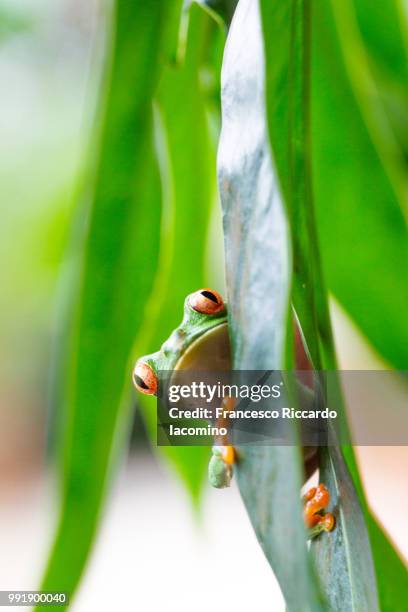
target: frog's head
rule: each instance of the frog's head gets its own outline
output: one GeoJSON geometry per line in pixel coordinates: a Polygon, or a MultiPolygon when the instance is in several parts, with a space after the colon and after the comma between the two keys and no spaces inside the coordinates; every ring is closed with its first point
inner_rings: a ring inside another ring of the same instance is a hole
{"type": "Polygon", "coordinates": [[[133,381],[137,390],[145,394],[157,395],[159,370],[179,370],[212,371],[229,370],[231,366],[230,351],[227,324],[227,307],[219,293],[211,289],[205,288],[192,293],[185,299],[183,319],[179,327],[175,329],[164,343],[158,352],[142,357],[138,360],[133,371],[133,381]]]}

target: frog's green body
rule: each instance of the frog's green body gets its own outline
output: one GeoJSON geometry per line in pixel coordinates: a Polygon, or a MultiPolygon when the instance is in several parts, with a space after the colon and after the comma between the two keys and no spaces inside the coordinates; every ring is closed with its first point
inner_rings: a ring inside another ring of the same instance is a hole
{"type": "Polygon", "coordinates": [[[231,366],[230,350],[227,323],[227,308],[220,295],[213,290],[203,289],[188,296],[184,304],[184,315],[181,323],[163,344],[159,351],[140,358],[137,363],[134,370],[134,380],[136,388],[143,392],[149,392],[147,388],[140,384],[140,379],[144,380],[143,375],[147,366],[156,378],[160,370],[182,370],[187,369],[204,370],[229,370],[231,366]],[[212,295],[212,299],[206,297],[212,295]]]}
{"type": "Polygon", "coordinates": [[[214,340],[218,337],[224,358],[229,354],[229,347],[227,331],[227,309],[213,315],[198,312],[191,307],[187,296],[184,305],[184,315],[181,324],[175,329],[157,352],[140,358],[153,369],[156,373],[160,370],[174,370],[183,369],[188,353],[195,361],[205,361],[205,352],[208,344],[213,344],[214,340]]]}
{"type": "MultiPolygon", "coordinates": [[[[184,304],[184,315],[181,323],[163,344],[159,351],[143,357],[139,359],[135,367],[133,375],[134,384],[139,391],[149,394],[157,395],[158,375],[159,371],[177,371],[181,370],[204,371],[227,371],[231,369],[231,360],[227,321],[227,308],[221,297],[217,292],[207,289],[202,289],[187,297],[184,304]]],[[[218,488],[229,486],[232,474],[232,465],[224,460],[220,447],[215,446],[209,466],[209,480],[212,485],[218,488]]]]}

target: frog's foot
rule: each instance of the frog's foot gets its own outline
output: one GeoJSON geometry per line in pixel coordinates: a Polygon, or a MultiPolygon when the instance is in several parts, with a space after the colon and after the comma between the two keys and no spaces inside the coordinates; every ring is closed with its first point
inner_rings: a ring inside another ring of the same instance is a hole
{"type": "Polygon", "coordinates": [[[232,467],[234,465],[236,458],[236,453],[235,448],[231,445],[215,445],[213,448],[213,453],[219,455],[226,464],[232,467]]]}
{"type": "Polygon", "coordinates": [[[322,514],[322,511],[326,509],[330,501],[330,495],[324,484],[319,484],[318,487],[311,488],[303,497],[304,504],[304,518],[305,524],[308,530],[308,539],[312,539],[318,535],[323,531],[329,532],[334,528],[335,524],[334,516],[330,513],[322,514]]]}
{"type": "Polygon", "coordinates": [[[308,529],[307,535],[308,539],[312,539],[319,535],[322,531],[328,532],[333,531],[335,524],[335,520],[334,516],[330,513],[326,513],[325,515],[315,515],[317,520],[316,524],[312,527],[308,529]]]}
{"type": "Polygon", "coordinates": [[[229,487],[233,473],[233,465],[235,462],[236,453],[234,447],[230,445],[214,445],[212,451],[213,454],[210,461],[208,471],[209,481],[212,486],[216,488],[224,488],[229,487]]]}

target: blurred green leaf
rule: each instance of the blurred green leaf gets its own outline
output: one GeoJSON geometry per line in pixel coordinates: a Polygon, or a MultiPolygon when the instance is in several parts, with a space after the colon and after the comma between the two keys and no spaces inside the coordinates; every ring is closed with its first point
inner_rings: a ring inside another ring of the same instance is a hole
{"type": "Polygon", "coordinates": [[[67,418],[63,437],[64,461],[60,517],[53,549],[42,585],[47,591],[65,591],[72,596],[78,583],[91,547],[100,514],[118,431],[126,413],[121,398],[130,378],[129,357],[133,341],[142,321],[145,303],[151,291],[157,265],[161,208],[160,180],[152,139],[152,98],[158,78],[158,58],[171,2],[129,2],[118,0],[114,10],[110,70],[106,83],[105,113],[96,170],[95,183],[82,266],[81,280],[70,347],[70,359],[66,382],[67,418]]]}
{"type": "Polygon", "coordinates": [[[14,35],[24,34],[30,31],[33,27],[34,23],[34,19],[21,11],[21,9],[14,10],[6,6],[0,6],[0,44],[14,35]]]}
{"type": "Polygon", "coordinates": [[[408,362],[408,323],[404,314],[408,300],[408,277],[406,269],[408,258],[408,239],[406,225],[393,184],[369,133],[360,107],[357,103],[341,52],[341,47],[329,2],[317,7],[314,2],[312,52],[313,65],[312,96],[312,142],[313,176],[320,244],[325,274],[329,288],[361,329],[379,353],[397,369],[405,370],[408,362]]]}
{"type": "MultiPolygon", "coordinates": [[[[373,75],[372,66],[359,29],[355,7],[353,0],[333,0],[332,8],[341,51],[350,86],[360,109],[370,137],[380,159],[383,169],[389,180],[397,202],[400,206],[406,221],[408,220],[408,202],[406,192],[407,180],[404,156],[398,142],[398,138],[390,120],[391,116],[386,111],[377,82],[373,75]]],[[[394,21],[390,16],[387,20],[391,26],[394,21]]],[[[391,31],[395,34],[399,26],[395,26],[391,31]]],[[[390,15],[395,14],[396,8],[394,4],[394,11],[390,10],[390,15]]],[[[395,2],[388,2],[391,8],[395,2]]],[[[364,25],[364,18],[360,21],[364,25]]]]}
{"type": "Polygon", "coordinates": [[[371,57],[373,62],[378,63],[382,70],[396,80],[400,81],[402,85],[407,85],[408,69],[408,49],[407,44],[408,40],[407,19],[403,4],[398,0],[379,0],[375,3],[371,3],[367,0],[353,0],[353,7],[358,24],[365,43],[366,49],[371,57]]]}
{"type": "MultiPolygon", "coordinates": [[[[330,288],[378,351],[398,369],[405,369],[408,362],[408,325],[403,315],[408,298],[408,276],[406,270],[408,255],[407,231],[400,204],[368,131],[355,98],[340,51],[339,39],[334,24],[334,15],[325,3],[313,12],[314,35],[313,42],[312,134],[314,179],[319,235],[326,277],[330,288]]],[[[365,513],[374,558],[381,610],[404,610],[402,602],[408,598],[408,575],[406,566],[367,508],[352,448],[347,446],[343,450],[365,513]]],[[[383,64],[389,64],[386,46],[379,44],[376,57],[383,51],[383,64]]],[[[390,10],[388,18],[396,13],[390,10]]]]}
{"type": "MultiPolygon", "coordinates": [[[[299,0],[285,3],[265,1],[261,3],[265,43],[267,86],[268,126],[280,181],[289,213],[293,251],[293,301],[314,367],[320,369],[329,362],[335,368],[334,349],[331,334],[326,291],[322,279],[314,219],[311,183],[310,148],[310,21],[309,5],[299,0]]],[[[333,446],[329,449],[320,449],[320,480],[329,488],[337,523],[333,533],[322,535],[312,547],[316,551],[317,568],[329,609],[336,610],[339,603],[351,609],[378,609],[373,562],[362,510],[353,484],[339,449],[333,446]],[[341,495],[338,487],[341,480],[341,495]]]]}
{"type": "Polygon", "coordinates": [[[380,598],[381,608],[381,612],[406,612],[407,608],[408,594],[408,570],[405,563],[400,556],[374,517],[366,511],[366,518],[377,571],[377,581],[380,598]]]}
{"type": "MultiPolygon", "coordinates": [[[[310,146],[317,140],[323,148],[318,160],[324,158],[327,134],[318,132],[310,127],[309,87],[310,65],[303,65],[298,46],[291,44],[289,22],[296,30],[296,10],[298,19],[303,12],[305,24],[310,24],[309,3],[292,2],[292,20],[288,4],[272,4],[265,0],[262,4],[265,35],[267,54],[268,117],[271,139],[281,183],[290,214],[294,255],[294,302],[315,368],[337,369],[328,310],[327,297],[321,273],[312,199],[310,146]]],[[[330,488],[334,501],[341,497],[340,518],[335,532],[319,540],[312,548],[317,550],[319,573],[322,577],[330,604],[335,609],[340,597],[356,602],[365,609],[377,608],[371,554],[360,505],[368,522],[371,543],[375,562],[382,609],[391,601],[396,610],[406,581],[405,568],[369,513],[351,446],[343,448],[354,482],[353,487],[339,449],[332,447],[321,453],[321,478],[330,488]],[[392,563],[394,576],[389,571],[387,583],[383,580],[385,556],[392,563]],[[383,543],[383,550],[378,545],[378,539],[383,543]],[[358,533],[352,534],[358,524],[358,533]],[[363,596],[366,603],[360,603],[363,596]]],[[[327,95],[327,90],[337,85],[337,75],[328,71],[332,61],[331,54],[320,47],[314,50],[320,62],[327,61],[328,68],[325,82],[315,77],[315,95],[327,95]]],[[[328,180],[327,191],[333,186],[333,177],[339,169],[335,166],[315,170],[315,181],[320,188],[328,180]]],[[[342,124],[338,116],[334,121],[333,108],[326,107],[327,118],[324,127],[349,136],[347,123],[342,124]]],[[[347,427],[340,395],[338,409],[342,418],[343,431],[347,437],[347,427]]],[[[354,275],[353,266],[345,266],[346,254],[342,252],[344,274],[354,275]]],[[[308,54],[310,42],[305,30],[301,31],[304,37],[303,45],[308,54]]],[[[344,223],[352,223],[353,217],[349,214],[344,223]]],[[[324,204],[329,209],[330,198],[324,204]]],[[[330,240],[335,241],[335,236],[331,233],[330,240]]],[[[337,251],[343,248],[336,243],[337,251]]],[[[323,247],[323,261],[326,252],[323,247]]]]}
{"type": "MultiPolygon", "coordinates": [[[[349,19],[356,20],[357,26],[363,40],[365,54],[377,89],[376,94],[376,101],[382,103],[397,144],[400,148],[404,163],[405,183],[407,179],[408,143],[408,119],[406,111],[408,104],[408,17],[403,4],[400,0],[382,0],[372,3],[367,0],[353,0],[353,10],[348,11],[349,19]]],[[[406,195],[402,193],[402,201],[406,203],[406,195]]],[[[342,46],[346,41],[342,36],[342,46]]],[[[359,35],[355,32],[354,39],[359,35]]]]}
{"type": "MultiPolygon", "coordinates": [[[[212,95],[206,89],[201,77],[205,66],[212,72],[214,83],[218,83],[222,52],[225,36],[223,31],[204,9],[196,3],[192,3],[188,10],[188,28],[186,41],[180,40],[180,47],[185,49],[178,61],[167,65],[162,74],[157,93],[157,101],[164,152],[163,165],[167,168],[166,203],[168,208],[162,233],[160,277],[143,325],[146,332],[141,340],[137,342],[137,355],[156,351],[182,319],[184,299],[190,293],[206,285],[204,266],[209,219],[216,195],[215,155],[216,143],[210,132],[209,120],[207,116],[212,95]],[[215,56],[208,55],[211,48],[216,50],[215,56]]],[[[206,478],[209,450],[204,447],[161,447],[161,451],[170,459],[186,484],[196,503],[206,478]]],[[[151,438],[156,443],[157,416],[155,399],[147,396],[138,396],[151,438]]]]}
{"type": "MultiPolygon", "coordinates": [[[[250,0],[240,0],[229,33],[222,73],[222,102],[223,124],[218,156],[219,182],[224,215],[226,262],[230,324],[235,369],[280,369],[284,367],[285,331],[288,320],[291,275],[290,266],[290,251],[287,222],[277,186],[270,156],[265,115],[262,34],[257,3],[250,0]]],[[[279,581],[289,610],[324,610],[323,602],[307,549],[299,493],[304,479],[301,446],[244,446],[238,448],[239,462],[236,469],[239,487],[257,537],[279,581]],[[285,507],[290,509],[290,518],[284,518],[285,507]]],[[[288,421],[287,427],[294,430],[295,440],[298,435],[296,423],[288,421]]]]}
{"type": "Polygon", "coordinates": [[[232,19],[238,0],[203,0],[206,5],[220,15],[226,24],[229,25],[232,19]]]}
{"type": "MultiPolygon", "coordinates": [[[[397,368],[405,369],[408,362],[408,325],[403,315],[408,298],[408,277],[406,271],[408,256],[408,244],[406,226],[401,207],[362,116],[362,107],[357,104],[342,56],[333,14],[328,3],[318,6],[313,3],[312,71],[312,142],[313,174],[317,209],[317,222],[325,274],[330,288],[378,351],[397,368]]],[[[352,447],[344,447],[343,451],[365,513],[374,558],[381,610],[403,610],[401,602],[408,599],[408,574],[405,565],[367,508],[352,447]]],[[[378,23],[380,6],[368,8],[364,21],[366,29],[375,23],[377,44],[376,61],[395,75],[401,71],[402,64],[400,42],[383,30],[379,33],[378,23]],[[390,45],[392,57],[400,56],[400,61],[390,62],[390,45]],[[390,43],[384,44],[385,35],[390,43]]],[[[385,10],[388,20],[393,21],[395,31],[395,6],[385,10]]],[[[334,368],[335,364],[326,362],[325,367],[334,368]]],[[[369,30],[364,30],[366,41],[369,30]]],[[[373,39],[368,46],[373,50],[373,39]]]]}

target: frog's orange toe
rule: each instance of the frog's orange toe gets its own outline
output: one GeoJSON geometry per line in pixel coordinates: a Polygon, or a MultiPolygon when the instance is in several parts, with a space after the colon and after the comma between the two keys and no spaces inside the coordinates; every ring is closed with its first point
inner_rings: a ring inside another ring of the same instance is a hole
{"type": "Polygon", "coordinates": [[[304,502],[308,502],[309,501],[315,496],[317,489],[316,487],[312,487],[304,494],[303,499],[304,502]]]}
{"type": "Polygon", "coordinates": [[[334,516],[330,513],[328,513],[321,517],[320,516],[319,524],[321,524],[326,532],[328,532],[332,531],[335,525],[335,520],[334,516]]]}
{"type": "Polygon", "coordinates": [[[304,518],[306,526],[310,528],[321,522],[322,517],[319,513],[327,507],[330,501],[330,494],[324,484],[319,484],[317,488],[313,488],[305,494],[304,499],[305,503],[304,512],[304,518]]]}

